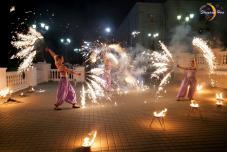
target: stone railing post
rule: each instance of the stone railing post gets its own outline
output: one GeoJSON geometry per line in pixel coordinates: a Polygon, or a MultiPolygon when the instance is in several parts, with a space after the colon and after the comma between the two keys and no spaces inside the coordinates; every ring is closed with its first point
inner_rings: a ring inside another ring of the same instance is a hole
{"type": "Polygon", "coordinates": [[[37,84],[37,71],[36,67],[30,67],[28,71],[27,70],[28,82],[29,86],[36,86],[37,84]]]}
{"type": "Polygon", "coordinates": [[[7,82],[6,73],[6,69],[8,68],[0,67],[0,89],[6,88],[7,86],[7,82]]]}
{"type": "Polygon", "coordinates": [[[37,62],[39,63],[35,64],[36,69],[37,67],[37,72],[38,76],[37,76],[39,80],[38,83],[48,82],[50,77],[51,64],[49,64],[45,62],[37,62]]]}

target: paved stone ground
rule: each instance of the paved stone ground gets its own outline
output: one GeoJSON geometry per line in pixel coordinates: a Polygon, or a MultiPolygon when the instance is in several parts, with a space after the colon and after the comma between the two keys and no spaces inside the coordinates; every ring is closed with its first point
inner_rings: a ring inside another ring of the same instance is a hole
{"type": "MultiPolygon", "coordinates": [[[[178,88],[174,86],[168,88],[168,94],[158,102],[154,102],[154,92],[150,91],[139,93],[132,93],[120,96],[114,95],[111,101],[100,101],[99,104],[88,104],[85,109],[72,109],[70,104],[64,103],[63,110],[57,111],[52,110],[55,99],[56,87],[57,83],[48,83],[37,86],[36,89],[46,89],[45,93],[30,93],[25,97],[21,97],[16,94],[12,97],[22,103],[16,103],[0,104],[0,152],[34,152],[38,151],[43,152],[56,152],[60,151],[64,152],[89,151],[89,149],[85,149],[81,147],[83,139],[90,131],[97,130],[97,137],[95,140],[95,144],[91,147],[90,151],[112,151],[116,152],[123,151],[139,151],[143,152],[158,151],[216,151],[214,152],[227,150],[227,107],[225,106],[221,109],[217,109],[215,105],[214,97],[216,90],[212,89],[205,90],[197,98],[200,104],[203,118],[201,120],[200,115],[188,116],[189,105],[189,101],[175,101],[175,96],[178,88]],[[152,118],[153,111],[162,109],[165,107],[169,109],[166,118],[165,116],[166,130],[162,129],[157,120],[149,128],[149,124],[152,118]]],[[[227,95],[227,91],[223,90],[225,98],[227,95]]]]}

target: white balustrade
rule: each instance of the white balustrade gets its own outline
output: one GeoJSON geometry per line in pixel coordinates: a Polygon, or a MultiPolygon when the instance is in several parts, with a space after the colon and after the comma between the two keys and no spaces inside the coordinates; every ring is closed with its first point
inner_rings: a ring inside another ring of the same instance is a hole
{"type": "MultiPolygon", "coordinates": [[[[60,79],[60,74],[58,70],[56,69],[51,69],[50,72],[50,80],[53,81],[59,81],[60,79]]],[[[74,75],[72,74],[68,74],[68,79],[71,81],[75,80],[74,79],[74,75]]]]}
{"type": "MultiPolygon", "coordinates": [[[[85,78],[85,72],[84,67],[76,67],[75,70],[77,73],[80,73],[80,76],[77,76],[73,74],[68,74],[68,76],[67,76],[70,81],[72,81],[76,80],[78,82],[84,82],[85,78]]],[[[60,74],[57,69],[51,69],[50,72],[50,80],[53,81],[59,81],[60,79],[60,74]]]]}
{"type": "Polygon", "coordinates": [[[28,72],[20,72],[14,71],[16,72],[7,72],[6,75],[7,87],[11,90],[13,91],[11,92],[16,92],[20,90],[25,89],[29,87],[28,74],[28,72]]]}

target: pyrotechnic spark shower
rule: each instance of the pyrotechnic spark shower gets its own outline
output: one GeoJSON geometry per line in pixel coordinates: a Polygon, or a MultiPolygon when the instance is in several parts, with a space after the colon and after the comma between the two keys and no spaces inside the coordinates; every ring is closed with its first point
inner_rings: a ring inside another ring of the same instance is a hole
{"type": "Polygon", "coordinates": [[[156,91],[157,98],[160,97],[161,97],[160,94],[163,90],[164,92],[164,88],[169,82],[170,77],[171,79],[171,73],[173,72],[174,66],[174,61],[172,55],[165,45],[160,41],[159,42],[160,44],[163,51],[164,52],[160,52],[154,51],[151,55],[151,61],[153,65],[152,65],[155,69],[155,71],[151,74],[151,78],[155,78],[159,80],[160,82],[158,86],[157,93],[156,91]]]}
{"type": "Polygon", "coordinates": [[[209,75],[210,81],[212,86],[215,86],[215,82],[210,76],[210,74],[212,74],[216,68],[215,63],[215,56],[213,52],[209,46],[208,47],[207,42],[200,38],[196,37],[195,37],[192,42],[193,45],[199,48],[200,48],[200,49],[202,53],[202,54],[206,60],[206,61],[208,65],[209,71],[209,75]]]}
{"type": "Polygon", "coordinates": [[[213,73],[216,67],[215,64],[215,57],[211,49],[207,44],[208,43],[200,38],[196,37],[195,37],[192,42],[193,45],[199,48],[200,48],[200,51],[201,49],[203,55],[207,62],[209,67],[209,72],[212,73],[213,73]]]}
{"type": "Polygon", "coordinates": [[[11,59],[18,58],[23,60],[21,64],[19,65],[18,70],[19,71],[24,71],[29,68],[32,64],[34,58],[37,52],[36,47],[35,49],[35,45],[37,41],[38,40],[43,39],[43,36],[38,32],[34,29],[30,27],[28,32],[27,34],[17,33],[17,38],[11,42],[12,45],[19,50],[19,52],[12,56],[11,59]]]}
{"type": "Polygon", "coordinates": [[[111,101],[111,92],[107,93],[105,90],[106,86],[106,81],[103,76],[105,72],[104,57],[105,56],[110,60],[112,69],[111,71],[112,83],[115,88],[117,88],[118,92],[130,92],[129,88],[130,89],[136,88],[136,91],[144,91],[149,88],[144,85],[143,81],[139,81],[137,78],[138,75],[141,75],[142,71],[137,69],[140,69],[139,64],[134,67],[131,63],[130,56],[126,53],[126,49],[117,44],[112,44],[108,45],[97,41],[93,42],[87,42],[85,41],[83,46],[82,56],[84,57],[86,65],[85,66],[86,75],[85,82],[82,87],[81,96],[81,102],[84,108],[86,101],[86,96],[90,98],[93,103],[97,103],[99,98],[105,98],[111,101]]]}

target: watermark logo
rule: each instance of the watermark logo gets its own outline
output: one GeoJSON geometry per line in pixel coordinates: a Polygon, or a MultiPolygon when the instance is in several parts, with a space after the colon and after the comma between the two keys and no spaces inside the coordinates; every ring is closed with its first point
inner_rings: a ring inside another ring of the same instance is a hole
{"type": "Polygon", "coordinates": [[[212,3],[208,3],[200,7],[200,14],[205,16],[206,17],[208,21],[212,21],[217,15],[224,15],[224,11],[221,6],[217,5],[213,5],[212,3]]]}

